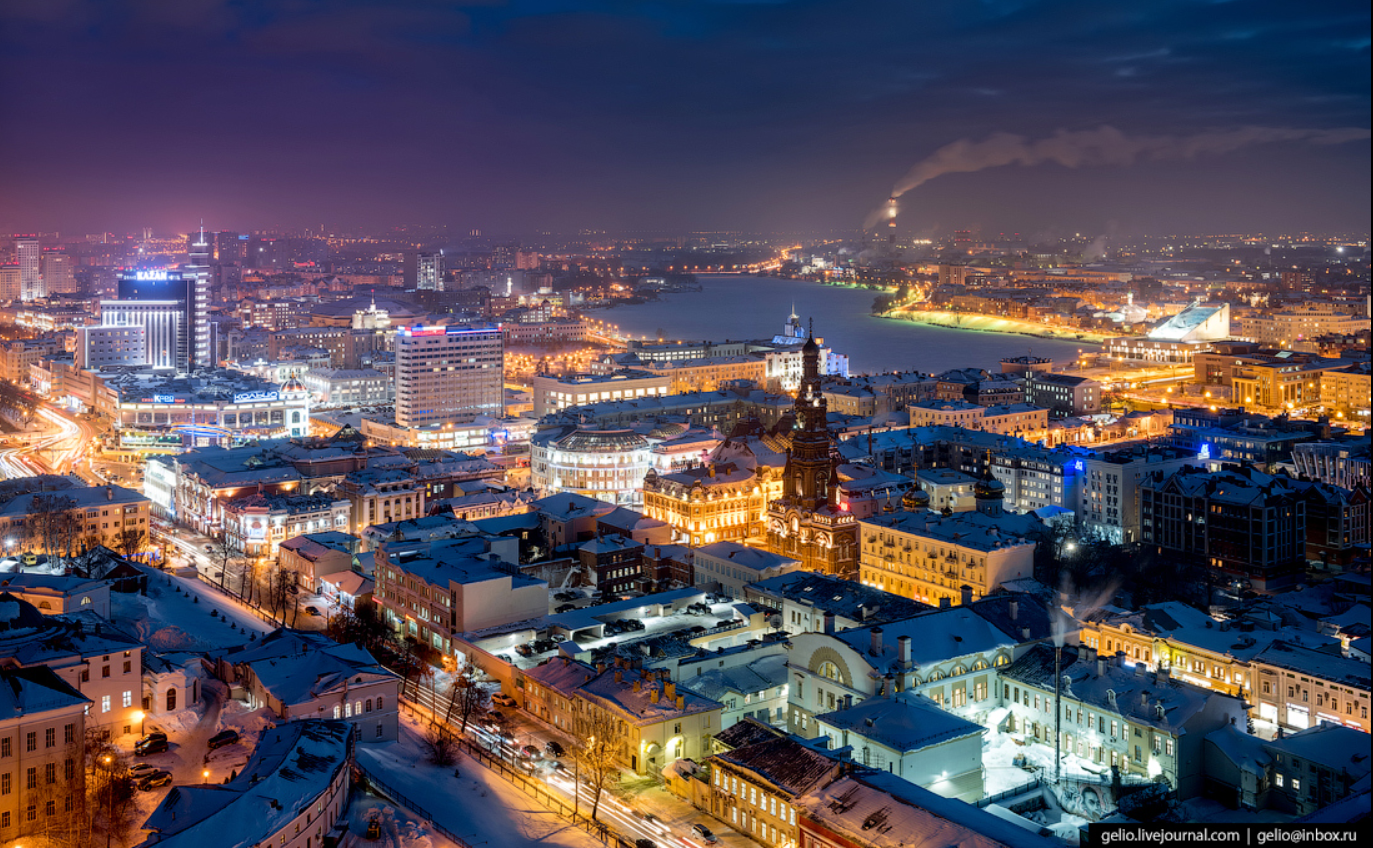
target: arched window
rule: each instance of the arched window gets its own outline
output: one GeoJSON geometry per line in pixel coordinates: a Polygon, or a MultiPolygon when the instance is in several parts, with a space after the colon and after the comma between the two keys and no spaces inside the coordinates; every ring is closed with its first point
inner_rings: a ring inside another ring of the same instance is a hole
{"type": "Polygon", "coordinates": [[[333,718],[338,720],[341,716],[341,707],[336,704],[333,708],[333,718]]]}
{"type": "Polygon", "coordinates": [[[174,711],[177,705],[176,688],[169,688],[166,694],[166,711],[174,711]]]}
{"type": "Polygon", "coordinates": [[[987,669],[988,665],[985,660],[980,658],[973,664],[972,668],[974,671],[978,671],[987,669]]]}
{"type": "Polygon", "coordinates": [[[371,713],[373,704],[372,699],[368,698],[365,703],[366,707],[366,712],[371,713]]]}
{"type": "Polygon", "coordinates": [[[344,713],[345,717],[350,718],[352,717],[353,712],[351,703],[345,702],[344,707],[345,708],[344,713]]]}
{"type": "Polygon", "coordinates": [[[930,674],[929,678],[929,682],[935,682],[944,679],[945,675],[942,671],[936,670],[930,674]]]}
{"type": "Polygon", "coordinates": [[[962,665],[960,664],[955,666],[951,673],[952,676],[957,676],[965,674],[968,670],[962,665]]]}
{"type": "Polygon", "coordinates": [[[817,671],[818,676],[835,681],[842,682],[842,676],[838,667],[835,663],[828,661],[824,661],[819,667],[817,671]]]}
{"type": "Polygon", "coordinates": [[[994,658],[993,665],[999,667],[1009,664],[1009,658],[1005,654],[1001,654],[994,658]]]}
{"type": "Polygon", "coordinates": [[[379,711],[383,709],[383,697],[377,697],[376,707],[379,711]]]}
{"type": "Polygon", "coordinates": [[[362,709],[363,703],[360,699],[354,703],[354,713],[360,715],[362,714],[362,709]]]}

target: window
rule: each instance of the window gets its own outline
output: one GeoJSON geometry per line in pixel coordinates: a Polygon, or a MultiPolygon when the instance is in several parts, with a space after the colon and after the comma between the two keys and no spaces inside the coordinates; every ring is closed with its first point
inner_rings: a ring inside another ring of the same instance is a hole
{"type": "Polygon", "coordinates": [[[127,674],[131,672],[131,665],[132,665],[130,660],[125,660],[123,663],[123,672],[127,674]]]}
{"type": "Polygon", "coordinates": [[[45,747],[50,748],[56,746],[56,728],[50,727],[45,729],[45,747]]]}
{"type": "Polygon", "coordinates": [[[31,731],[26,734],[26,752],[33,752],[37,750],[37,735],[35,731],[31,731]]]}
{"type": "Polygon", "coordinates": [[[0,795],[9,795],[12,791],[12,778],[10,773],[7,772],[0,776],[0,795]]]}
{"type": "Polygon", "coordinates": [[[375,738],[379,739],[383,737],[383,726],[381,723],[377,723],[375,730],[375,738]]]}
{"type": "Polygon", "coordinates": [[[1300,791],[1301,780],[1297,778],[1293,778],[1291,782],[1293,792],[1296,793],[1300,791]]]}
{"type": "Polygon", "coordinates": [[[64,726],[64,744],[70,744],[74,743],[74,724],[69,723],[64,726]]]}
{"type": "Polygon", "coordinates": [[[26,771],[26,777],[25,784],[27,789],[36,789],[38,784],[36,767],[29,767],[26,771]]]}
{"type": "Polygon", "coordinates": [[[337,720],[337,719],[341,718],[341,709],[340,705],[335,704],[333,708],[333,718],[337,720]]]}
{"type": "Polygon", "coordinates": [[[127,690],[123,693],[122,700],[122,707],[127,708],[132,706],[132,690],[127,690]]]}
{"type": "Polygon", "coordinates": [[[13,756],[12,743],[12,738],[6,737],[0,740],[0,758],[13,756]]]}
{"type": "Polygon", "coordinates": [[[56,763],[45,763],[44,780],[45,784],[50,785],[56,783],[56,763]]]}
{"type": "Polygon", "coordinates": [[[1284,779],[1284,775],[1281,773],[1276,773],[1275,778],[1275,782],[1277,786],[1281,788],[1285,785],[1284,779]]]}
{"type": "Polygon", "coordinates": [[[112,700],[110,695],[103,695],[101,701],[101,708],[102,713],[108,713],[112,708],[112,700]]]}
{"type": "Polygon", "coordinates": [[[111,674],[110,666],[106,665],[102,667],[102,678],[109,678],[111,674]]]}

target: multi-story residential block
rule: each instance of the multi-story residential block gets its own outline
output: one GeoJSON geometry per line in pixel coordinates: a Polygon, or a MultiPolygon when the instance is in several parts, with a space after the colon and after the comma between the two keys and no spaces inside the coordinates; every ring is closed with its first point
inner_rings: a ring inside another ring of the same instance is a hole
{"type": "Polygon", "coordinates": [[[99,540],[99,544],[114,550],[123,550],[122,535],[127,532],[136,535],[141,532],[146,542],[149,525],[152,501],[135,490],[108,485],[93,487],[63,489],[47,492],[32,492],[16,496],[0,505],[0,532],[5,538],[30,539],[35,529],[34,517],[38,512],[54,511],[66,513],[80,523],[80,530],[71,541],[75,549],[82,539],[90,541],[99,540]]]}
{"type": "Polygon", "coordinates": [[[560,376],[537,375],[532,379],[534,402],[533,416],[537,418],[566,409],[604,402],[625,401],[669,395],[672,378],[644,370],[624,369],[607,374],[580,374],[560,376]]]}
{"type": "Polygon", "coordinates": [[[316,591],[321,578],[327,575],[350,570],[361,541],[356,536],[336,531],[324,531],[302,535],[285,540],[279,547],[279,564],[282,569],[294,573],[297,577],[297,585],[305,588],[309,591],[316,591]]]}
{"type": "Polygon", "coordinates": [[[796,559],[729,541],[720,541],[700,547],[695,550],[693,570],[695,586],[735,598],[743,598],[747,585],[799,570],[802,564],[796,559]]]}
{"type": "Polygon", "coordinates": [[[1367,552],[1370,534],[1370,493],[1365,486],[1358,484],[1350,489],[1319,483],[1296,480],[1285,482],[1305,501],[1306,523],[1305,558],[1309,563],[1319,563],[1326,568],[1348,566],[1367,552]]]}
{"type": "Polygon", "coordinates": [[[747,652],[750,656],[763,654],[755,659],[738,665],[710,668],[697,667],[695,676],[678,666],[679,687],[722,704],[721,730],[727,730],[742,721],[751,720],[778,727],[787,727],[787,693],[789,676],[784,644],[775,642],[747,652]]]}
{"type": "Polygon", "coordinates": [[[427,486],[405,468],[377,468],[350,472],[339,485],[336,492],[349,502],[350,523],[347,532],[360,536],[368,526],[421,517],[426,514],[427,486]]]}
{"type": "Polygon", "coordinates": [[[710,770],[710,790],[707,810],[716,818],[725,822],[765,846],[785,847],[800,844],[794,800],[802,795],[837,778],[843,771],[843,762],[778,733],[775,737],[712,755],[706,762],[710,770]]]}
{"type": "Polygon", "coordinates": [[[710,753],[712,736],[720,730],[721,704],[681,690],[662,672],[638,670],[618,666],[601,672],[577,688],[574,706],[574,735],[583,738],[592,737],[611,739],[619,764],[639,774],[658,774],[664,765],[684,757],[701,761],[710,753]]]}
{"type": "Polygon", "coordinates": [[[974,510],[976,506],[974,494],[977,478],[972,475],[950,468],[919,468],[917,472],[917,486],[928,498],[928,508],[938,511],[963,512],[974,510]]]}
{"type": "Polygon", "coordinates": [[[1055,648],[1040,643],[1000,671],[998,703],[1012,707],[1007,729],[1029,744],[1055,746],[1056,734],[1063,749],[1103,768],[1116,767],[1123,774],[1164,779],[1184,798],[1201,793],[1204,784],[1205,734],[1244,720],[1244,704],[1239,698],[1160,676],[1151,675],[1141,666],[1131,671],[1085,647],[1064,647],[1061,665],[1056,665],[1055,648]]]}
{"type": "Polygon", "coordinates": [[[756,356],[731,356],[651,363],[639,367],[644,371],[666,377],[670,379],[667,394],[716,391],[732,381],[745,380],[758,385],[764,385],[766,364],[763,358],[756,356]]]}
{"type": "Polygon", "coordinates": [[[9,604],[11,626],[0,639],[0,665],[34,669],[47,668],[66,684],[89,700],[85,718],[86,726],[94,728],[107,737],[136,732],[139,727],[138,712],[153,708],[146,700],[142,658],[144,646],[140,640],[111,625],[108,620],[92,612],[78,612],[54,616],[42,616],[31,603],[6,592],[0,592],[0,605],[9,604]]]}
{"type": "Polygon", "coordinates": [[[0,378],[20,387],[29,386],[30,366],[64,350],[62,340],[54,336],[31,339],[13,340],[0,342],[0,378]]]}
{"type": "Polygon", "coordinates": [[[603,594],[607,596],[639,588],[642,580],[642,557],[644,545],[623,535],[607,534],[583,543],[577,550],[577,557],[584,576],[603,594]]]}
{"type": "Polygon", "coordinates": [[[1326,722],[1344,725],[1369,733],[1370,669],[1368,662],[1279,640],[1273,642],[1251,660],[1257,679],[1257,687],[1253,694],[1260,719],[1287,731],[1300,730],[1326,722]]]}
{"type": "Polygon", "coordinates": [[[574,732],[575,701],[577,689],[597,675],[596,668],[563,656],[548,659],[533,667],[520,670],[516,679],[515,692],[522,709],[569,735],[574,732]]]}
{"type": "Polygon", "coordinates": [[[768,505],[782,494],[785,459],[783,442],[775,437],[729,439],[723,443],[700,465],[669,473],[649,469],[642,481],[644,513],[671,526],[677,539],[698,546],[724,540],[740,541],[761,536],[766,532],[765,519],[768,505]]]}
{"type": "Polygon", "coordinates": [[[1085,536],[1105,539],[1113,544],[1134,543],[1140,540],[1139,482],[1148,474],[1155,472],[1170,474],[1196,462],[1195,454],[1176,448],[1144,447],[1089,456],[1083,459],[1080,506],[1076,511],[1079,531],[1085,536]]]}
{"type": "Polygon", "coordinates": [[[414,637],[445,655],[453,655],[455,634],[542,616],[548,613],[547,583],[524,575],[492,552],[492,543],[480,537],[385,540],[376,550],[374,601],[380,606],[388,623],[407,637],[414,637]]]}
{"type": "Polygon", "coordinates": [[[355,726],[358,740],[366,743],[396,740],[401,678],[379,664],[363,646],[356,644],[341,645],[320,634],[280,629],[273,631],[257,641],[224,652],[216,657],[216,674],[227,684],[247,690],[249,708],[265,707],[281,721],[311,720],[323,717],[355,726]]]}
{"type": "Polygon", "coordinates": [[[1332,334],[1356,333],[1369,330],[1369,318],[1333,308],[1333,304],[1310,304],[1305,308],[1289,309],[1269,315],[1246,317],[1243,323],[1242,333],[1245,337],[1260,343],[1289,348],[1301,340],[1332,334]]]}
{"type": "Polygon", "coordinates": [[[435,424],[468,423],[478,416],[503,417],[503,365],[504,349],[500,329],[493,325],[468,326],[454,325],[445,327],[424,327],[402,328],[395,333],[396,383],[395,421],[401,427],[412,428],[435,424]]]}
{"type": "Polygon", "coordinates": [[[1026,375],[1024,384],[1025,402],[1035,406],[1047,408],[1054,417],[1067,417],[1096,414],[1101,411],[1102,388],[1099,382],[1089,378],[1045,371],[1032,371],[1026,375]]]}
{"type": "Polygon", "coordinates": [[[960,604],[985,596],[1007,582],[1032,575],[1036,536],[1044,526],[1034,517],[1003,513],[1000,508],[1003,487],[995,480],[979,480],[975,492],[977,510],[943,515],[923,508],[913,501],[908,504],[915,509],[866,518],[860,525],[860,581],[864,584],[930,604],[960,604]]]}
{"type": "Polygon", "coordinates": [[[1248,580],[1258,589],[1273,590],[1293,584],[1305,564],[1306,502],[1278,479],[1229,465],[1222,472],[1211,472],[1191,467],[1169,474],[1155,471],[1139,482],[1141,540],[1165,554],[1188,557],[1230,580],[1248,580]]]}
{"type": "Polygon", "coordinates": [[[176,785],[142,826],[153,833],[156,845],[166,848],[197,848],[222,842],[225,834],[231,834],[244,845],[271,845],[275,848],[314,848],[326,844],[326,834],[334,830],[348,806],[355,741],[353,726],[345,721],[306,720],[290,722],[265,730],[249,759],[233,778],[223,785],[176,785]]]}
{"type": "MultiPolygon", "coordinates": [[[[56,826],[61,817],[71,817],[85,790],[82,750],[85,740],[85,712],[91,701],[46,667],[30,668],[0,668],[0,837],[10,844],[18,844],[19,838],[56,826]]],[[[8,607],[0,600],[0,615],[5,617],[13,628],[19,621],[12,602],[8,607]]]]}
{"type": "Polygon", "coordinates": [[[1335,418],[1365,427],[1369,426],[1370,406],[1373,402],[1373,393],[1370,382],[1373,371],[1368,362],[1359,362],[1341,370],[1326,370],[1320,376],[1320,406],[1328,413],[1333,413],[1335,418]]]}
{"type": "Polygon", "coordinates": [[[277,494],[251,494],[232,499],[223,504],[224,533],[234,549],[252,557],[278,558],[282,543],[297,536],[326,531],[346,532],[352,528],[350,501],[344,498],[324,493],[311,495],[277,494]]]}
{"type": "Polygon", "coordinates": [[[1373,486],[1373,462],[1370,458],[1370,445],[1368,439],[1354,438],[1337,441],[1311,441],[1291,446],[1291,461],[1293,469],[1297,474],[1313,480],[1351,490],[1360,485],[1367,489],[1373,486]]]}

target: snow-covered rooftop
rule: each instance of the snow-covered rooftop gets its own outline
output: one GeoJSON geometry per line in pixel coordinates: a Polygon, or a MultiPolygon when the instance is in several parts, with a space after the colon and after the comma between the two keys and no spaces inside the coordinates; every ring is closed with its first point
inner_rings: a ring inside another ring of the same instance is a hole
{"type": "Polygon", "coordinates": [[[912,692],[903,692],[893,697],[875,696],[849,708],[818,715],[815,720],[823,726],[845,731],[852,735],[866,738],[900,752],[911,752],[956,738],[983,733],[984,727],[945,711],[928,699],[912,692]]]}

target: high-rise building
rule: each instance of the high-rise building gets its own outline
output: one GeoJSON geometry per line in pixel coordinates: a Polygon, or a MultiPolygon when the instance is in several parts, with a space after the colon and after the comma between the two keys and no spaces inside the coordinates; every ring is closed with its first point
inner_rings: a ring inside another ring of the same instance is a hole
{"type": "Polygon", "coordinates": [[[18,236],[15,240],[17,258],[20,276],[20,300],[29,301],[44,297],[46,294],[42,282],[40,259],[40,244],[37,236],[18,236]]]}
{"type": "Polygon", "coordinates": [[[186,281],[186,296],[190,336],[188,340],[191,367],[205,367],[212,364],[210,352],[210,333],[208,316],[210,280],[211,245],[202,225],[197,234],[192,236],[188,252],[188,261],[182,273],[186,281]]]}
{"type": "Polygon", "coordinates": [[[444,289],[443,277],[444,273],[443,253],[417,252],[409,256],[409,264],[406,282],[408,289],[440,291],[444,289]]]}
{"type": "MultiPolygon", "coordinates": [[[[208,263],[208,246],[202,238],[197,244],[197,252],[191,255],[191,264],[182,270],[140,270],[121,273],[118,284],[118,300],[101,302],[101,327],[143,327],[146,347],[145,364],[185,373],[211,364],[208,313],[209,266],[200,263],[208,263]]],[[[104,336],[88,334],[82,338],[85,345],[96,345],[104,336]]],[[[96,361],[97,351],[86,350],[86,361],[96,361]]]]}
{"type": "Polygon", "coordinates": [[[78,291],[78,285],[75,275],[71,256],[64,251],[50,251],[41,254],[41,276],[43,287],[47,294],[63,293],[72,293],[78,291]]]}
{"type": "Polygon", "coordinates": [[[478,416],[502,417],[503,411],[503,336],[497,325],[455,325],[431,327],[417,326],[398,330],[395,339],[396,373],[396,424],[411,428],[444,423],[468,423],[478,416]]]}
{"type": "Polygon", "coordinates": [[[219,264],[244,263],[247,246],[247,237],[233,231],[219,231],[215,236],[215,259],[219,264]]]}

